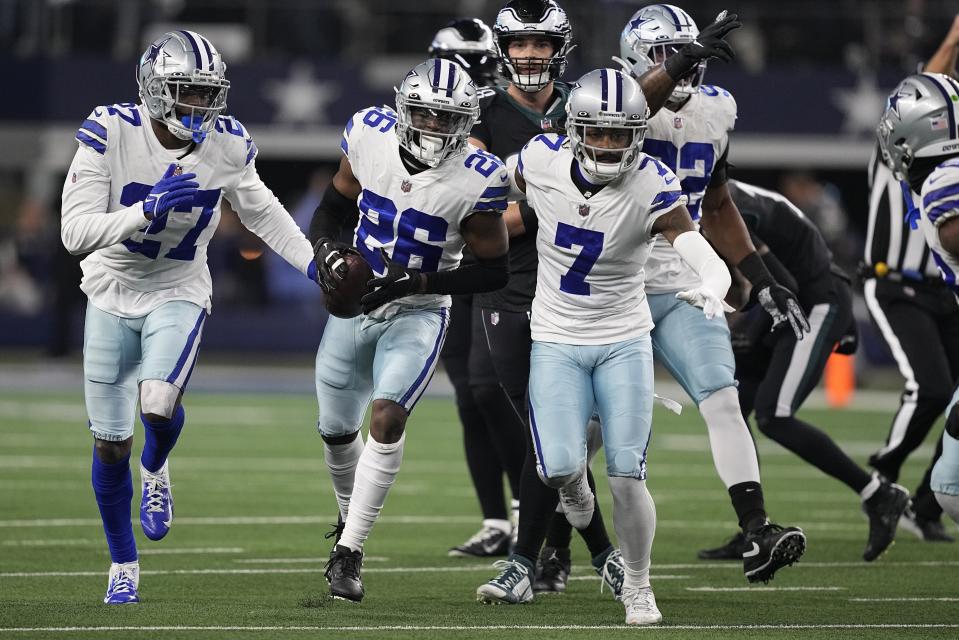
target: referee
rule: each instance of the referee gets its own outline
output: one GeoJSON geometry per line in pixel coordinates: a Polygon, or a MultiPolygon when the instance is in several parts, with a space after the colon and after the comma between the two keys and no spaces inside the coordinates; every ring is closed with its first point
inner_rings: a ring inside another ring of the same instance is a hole
{"type": "MultiPolygon", "coordinates": [[[[877,147],[870,162],[868,177],[870,188],[869,219],[864,259],[860,271],[864,284],[864,295],[870,315],[893,355],[905,382],[899,408],[893,420],[884,446],[870,457],[869,464],[890,481],[895,482],[906,459],[924,440],[949,403],[959,375],[959,307],[953,294],[940,277],[920,229],[912,229],[906,219],[906,197],[913,199],[911,192],[904,195],[900,184],[881,160],[877,147]]],[[[935,454],[914,494],[912,508],[905,513],[899,524],[923,540],[933,542],[953,542],[941,523],[942,510],[930,489],[931,468],[941,454],[941,437],[937,437],[935,454]]],[[[919,207],[918,195],[912,206],[919,207]]]]}

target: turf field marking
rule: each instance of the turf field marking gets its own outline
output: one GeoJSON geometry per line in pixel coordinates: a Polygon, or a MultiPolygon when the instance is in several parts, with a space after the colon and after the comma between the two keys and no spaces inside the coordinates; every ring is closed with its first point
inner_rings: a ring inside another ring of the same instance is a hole
{"type": "MultiPolygon", "coordinates": [[[[661,575],[651,575],[650,580],[677,580],[688,579],[691,577],[687,575],[676,575],[665,574],[661,575]]],[[[586,575],[582,576],[570,576],[566,579],[569,581],[598,581],[602,579],[602,577],[598,575],[586,575]]]]}
{"type": "MultiPolygon", "coordinates": [[[[907,566],[942,567],[959,566],[959,561],[892,561],[870,562],[860,561],[838,562],[809,562],[804,561],[794,564],[793,568],[835,568],[840,567],[863,568],[880,568],[886,566],[907,566]]],[[[690,563],[656,564],[656,568],[664,570],[691,569],[718,569],[737,568],[742,569],[737,560],[723,563],[690,563]]]]}
{"type": "Polygon", "coordinates": [[[696,592],[741,592],[764,591],[837,591],[846,590],[846,587],[826,586],[810,586],[806,587],[802,586],[788,587],[767,587],[686,587],[685,590],[696,592]]]}
{"type": "MultiPolygon", "coordinates": [[[[141,575],[251,575],[274,574],[303,574],[320,573],[324,571],[323,567],[307,568],[272,567],[268,568],[197,569],[151,570],[141,571],[141,575]]],[[[363,567],[363,573],[437,573],[494,572],[496,568],[488,564],[469,564],[471,565],[451,566],[391,567],[363,567]]],[[[63,577],[83,577],[104,575],[104,570],[95,571],[27,572],[1,572],[0,578],[63,577]]],[[[652,575],[650,579],[685,579],[689,576],[663,575],[652,575]]],[[[599,579],[599,576],[571,577],[571,579],[599,579]]]]}
{"type": "MultiPolygon", "coordinates": [[[[143,548],[138,550],[139,555],[157,555],[200,554],[233,554],[244,553],[245,549],[237,547],[209,547],[181,548],[172,547],[168,548],[143,548]]],[[[98,544],[102,544],[101,540],[98,544]]]]}
{"type": "MultiPolygon", "coordinates": [[[[528,625],[448,626],[405,625],[379,626],[122,626],[80,627],[28,627],[0,628],[0,632],[106,632],[129,631],[301,631],[311,632],[324,631],[342,632],[411,631],[471,631],[552,630],[621,630],[631,628],[622,624],[618,625],[528,625]]],[[[726,630],[792,630],[841,629],[958,629],[959,624],[932,623],[922,624],[850,624],[724,625],[668,625],[643,627],[643,631],[650,632],[656,631],[691,630],[713,631],[726,630]]]]}
{"type": "MultiPolygon", "coordinates": [[[[316,564],[320,563],[325,564],[329,561],[327,557],[313,557],[311,558],[250,558],[234,559],[233,563],[250,564],[316,564]]],[[[363,556],[363,562],[384,562],[389,561],[389,557],[379,556],[363,556]]]]}
{"type": "Polygon", "coordinates": [[[849,602],[959,602],[959,597],[891,597],[889,598],[849,598],[849,602]]]}

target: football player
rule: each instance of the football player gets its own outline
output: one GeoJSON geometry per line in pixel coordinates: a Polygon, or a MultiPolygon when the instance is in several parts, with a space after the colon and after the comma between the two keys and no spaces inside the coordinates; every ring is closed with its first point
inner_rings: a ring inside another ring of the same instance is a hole
{"type": "MultiPolygon", "coordinates": [[[[910,206],[909,218],[921,228],[944,281],[959,295],[959,153],[959,82],[947,75],[924,73],[911,76],[902,81],[889,97],[886,109],[877,130],[884,161],[903,183],[903,190],[921,195],[921,207],[917,212],[910,196],[905,199],[910,206]]],[[[941,457],[934,466],[930,485],[938,501],[949,516],[959,524],[959,388],[946,411],[946,428],[943,436],[941,457]]]]}
{"type": "MultiPolygon", "coordinates": [[[[509,400],[496,378],[477,306],[471,294],[453,296],[448,334],[441,355],[444,368],[453,386],[458,413],[463,429],[464,450],[470,476],[477,494],[483,518],[481,528],[467,540],[449,550],[449,556],[482,557],[507,555],[516,530],[519,504],[519,480],[524,458],[522,430],[518,428],[509,400]],[[504,496],[503,483],[504,472],[509,483],[513,499],[508,507],[504,496]]],[[[497,78],[498,56],[490,27],[480,20],[463,18],[452,21],[437,32],[429,49],[430,55],[456,61],[467,70],[482,95],[485,87],[493,87],[497,78]]],[[[469,264],[473,257],[465,250],[462,264],[469,264]]]]}
{"type": "MultiPolygon", "coordinates": [[[[646,486],[646,453],[649,442],[653,400],[653,356],[649,332],[653,327],[643,287],[643,266],[655,236],[663,236],[702,279],[675,297],[708,318],[723,317],[723,301],[730,284],[729,271],[692,224],[677,177],[663,164],[640,151],[646,127],[647,104],[639,84],[623,71],[603,69],[590,72],[575,83],[567,101],[567,135],[539,134],[520,153],[514,178],[517,189],[524,192],[537,216],[536,250],[540,257],[531,317],[532,348],[529,399],[530,424],[536,449],[538,473],[544,483],[559,490],[569,520],[588,521],[594,510],[594,496],[584,477],[587,464],[587,424],[595,409],[599,416],[614,507],[614,521],[626,570],[621,595],[628,625],[654,624],[662,620],[649,581],[650,554],[655,528],[655,508],[646,486]]],[[[516,561],[511,569],[519,576],[527,569],[516,561]]]]}
{"type": "Polygon", "coordinates": [[[347,274],[342,245],[335,242],[344,223],[358,218],[353,241],[376,275],[362,301],[363,313],[353,319],[329,318],[315,362],[320,431],[343,525],[334,532],[335,543],[326,574],[333,596],[358,602],[365,596],[361,576],[363,546],[392,486],[401,462],[407,419],[429,382],[445,339],[452,295],[500,289],[508,279],[508,241],[502,216],[509,187],[505,166],[496,156],[467,144],[468,135],[479,114],[478,91],[465,70],[455,62],[437,58],[417,65],[406,76],[396,93],[396,110],[376,106],[359,111],[347,122],[341,144],[344,157],[311,222],[311,235],[318,237],[316,258],[322,286],[335,289],[347,274]],[[373,400],[369,433],[365,447],[359,432],[366,408],[373,400]],[[476,261],[459,267],[464,244],[476,261]]]}
{"type": "MultiPolygon", "coordinates": [[[[796,207],[780,194],[737,181],[729,181],[728,188],[764,260],[782,282],[788,282],[810,320],[811,334],[798,342],[790,331],[770,331],[772,318],[758,309],[747,312],[734,342],[739,399],[744,418],[755,410],[760,431],[778,442],[782,437],[772,426],[773,416],[798,422],[804,435],[792,448],[803,458],[817,464],[831,464],[821,469],[851,483],[857,478],[844,475],[846,468],[860,469],[856,465],[829,463],[830,458],[816,456],[809,451],[828,451],[832,445],[827,435],[814,426],[796,418],[795,414],[819,381],[830,355],[837,347],[847,353],[854,351],[855,333],[850,277],[832,263],[832,256],[820,232],[796,207]]],[[[879,480],[869,479],[875,491],[864,500],[864,507],[870,523],[864,559],[873,560],[892,544],[898,520],[908,500],[907,492],[897,485],[880,484],[879,480]]],[[[703,559],[738,559],[749,547],[740,533],[731,543],[712,554],[700,554],[703,559]]]]}
{"type": "MultiPolygon", "coordinates": [[[[551,0],[511,0],[498,13],[494,29],[503,67],[511,83],[482,101],[482,120],[472,132],[472,142],[514,163],[518,152],[530,139],[546,131],[563,130],[569,85],[560,81],[572,43],[570,23],[561,7],[551,0]]],[[[512,400],[519,422],[529,421],[526,401],[531,347],[530,314],[536,283],[537,255],[535,246],[536,217],[528,203],[510,204],[510,236],[510,284],[502,290],[479,298],[497,376],[512,400]]],[[[510,559],[536,568],[534,587],[537,592],[564,591],[570,567],[569,547],[570,531],[566,518],[549,518],[558,505],[558,493],[538,480],[533,443],[528,439],[520,489],[522,506],[517,541],[510,559]]],[[[722,38],[739,24],[733,14],[704,32],[698,41],[684,48],[682,58],[668,69],[657,67],[645,72],[639,80],[652,112],[660,108],[678,80],[701,60],[713,57],[730,60],[733,52],[722,38]]],[[[624,577],[620,553],[612,548],[598,509],[582,533],[592,556],[592,564],[617,597],[624,577]]],[[[509,603],[521,602],[507,568],[478,591],[481,598],[509,603]]]]}
{"type": "Polygon", "coordinates": [[[166,33],[148,47],[136,67],[141,104],[125,103],[95,107],[76,133],[79,146],[68,172],[62,195],[62,241],[71,254],[91,253],[83,262],[82,289],[88,297],[84,337],[85,404],[94,441],[92,482],[112,560],[105,603],[112,604],[138,603],[139,564],[129,513],[133,489],[129,462],[137,402],[146,436],[140,462],[142,491],[140,519],[145,536],[156,541],[167,535],[174,515],[168,459],[186,420],[182,399],[195,365],[206,318],[211,310],[211,280],[206,260],[207,246],[220,221],[221,196],[227,198],[245,225],[293,266],[316,279],[312,248],[287,212],[259,178],[254,161],[258,150],[249,133],[235,118],[223,115],[229,86],[222,57],[207,38],[190,30],[166,33]]]}
{"type": "MultiPolygon", "coordinates": [[[[755,447],[740,410],[734,375],[734,361],[725,317],[706,318],[675,297],[677,292],[694,286],[698,278],[662,238],[658,238],[646,266],[646,290],[655,327],[652,333],[654,355],[683,387],[699,408],[708,430],[715,466],[729,493],[741,527],[749,542],[749,554],[740,554],[748,581],[769,581],[780,567],[796,562],[805,550],[805,535],[800,529],[769,524],[765,508],[755,447]]],[[[775,326],[789,326],[798,341],[809,327],[793,293],[776,282],[756,252],[726,186],[729,136],[737,115],[734,97],[721,88],[701,84],[707,62],[699,61],[678,83],[661,111],[651,117],[643,150],[674,171],[686,196],[691,218],[708,230],[714,246],[751,281],[764,309],[775,319],[775,326]]],[[[621,57],[635,70],[661,64],[666,67],[701,35],[693,19],[683,9],[666,4],[644,7],[629,20],[621,36],[621,57]]]]}

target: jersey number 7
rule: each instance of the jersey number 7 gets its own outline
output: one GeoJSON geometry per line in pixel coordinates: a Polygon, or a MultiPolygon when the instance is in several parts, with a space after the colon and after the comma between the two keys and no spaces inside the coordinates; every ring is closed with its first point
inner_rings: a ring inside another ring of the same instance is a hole
{"type": "Polygon", "coordinates": [[[580,253],[575,259],[568,272],[560,278],[560,291],[574,295],[590,295],[590,286],[585,280],[601,254],[604,242],[604,234],[598,231],[575,227],[561,222],[557,226],[555,245],[561,248],[571,249],[574,245],[583,247],[580,253]]]}

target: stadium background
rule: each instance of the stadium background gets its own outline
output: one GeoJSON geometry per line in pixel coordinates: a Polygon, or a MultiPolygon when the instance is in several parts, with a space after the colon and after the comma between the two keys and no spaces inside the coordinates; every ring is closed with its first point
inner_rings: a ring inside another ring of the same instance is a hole
{"type": "MultiPolygon", "coordinates": [[[[0,69],[4,70],[0,123],[0,590],[0,626],[114,624],[95,608],[105,566],[88,482],[80,361],[84,298],[79,289],[79,259],[66,254],[59,242],[59,201],[64,174],[75,150],[74,130],[95,105],[137,100],[134,66],[145,45],[168,28],[190,28],[204,33],[218,46],[228,65],[229,112],[247,125],[260,150],[256,166],[304,229],[338,159],[341,127],[357,108],[393,101],[392,88],[425,53],[434,32],[453,17],[474,16],[492,24],[501,0],[84,0],[0,0],[0,69]],[[17,577],[41,570],[73,570],[74,578],[17,577]],[[60,480],[76,487],[64,494],[60,480]]],[[[270,254],[227,211],[208,252],[214,283],[214,304],[188,404],[196,421],[178,449],[183,515],[176,544],[210,552],[207,556],[150,556],[148,571],[213,571],[208,578],[151,577],[150,597],[163,600],[143,618],[158,624],[320,624],[394,624],[392,638],[408,624],[485,624],[470,599],[471,589],[492,575],[482,566],[452,582],[434,582],[423,572],[411,586],[397,573],[371,571],[372,606],[346,618],[329,610],[305,616],[300,595],[321,583],[322,563],[301,579],[295,572],[230,579],[229,603],[217,602],[220,567],[260,567],[220,560],[240,539],[247,555],[326,555],[318,528],[333,511],[315,432],[312,362],[325,319],[317,288],[270,254]],[[206,595],[209,609],[188,612],[181,598],[206,595]],[[236,516],[239,530],[218,526],[217,516],[236,516]],[[406,592],[422,594],[413,604],[401,598],[406,592]]],[[[705,81],[731,90],[740,107],[730,155],[735,177],[784,192],[820,226],[840,264],[853,271],[865,240],[867,200],[866,171],[876,123],[888,91],[935,50],[959,9],[955,2],[932,0],[751,0],[709,1],[681,3],[701,25],[723,9],[738,11],[745,26],[732,36],[738,61],[710,66],[705,81]]],[[[911,623],[910,629],[874,628],[869,637],[954,637],[954,631],[916,625],[956,621],[955,551],[939,546],[931,553],[914,539],[896,546],[894,562],[866,570],[857,561],[866,525],[841,487],[765,441],[759,442],[769,494],[783,520],[800,521],[814,537],[809,568],[789,576],[788,588],[826,591],[754,606],[737,595],[704,604],[681,589],[699,570],[688,564],[696,546],[720,542],[731,524],[725,497],[709,462],[704,433],[693,411],[676,424],[656,413],[672,432],[652,445],[660,454],[660,535],[654,563],[654,582],[667,620],[694,625],[779,624],[911,623]],[[830,589],[880,596],[929,595],[929,601],[906,611],[850,603],[830,589]]],[[[446,379],[439,373],[417,416],[404,470],[369,552],[408,564],[432,565],[478,525],[446,379]],[[429,513],[448,514],[437,531],[429,513]]],[[[902,382],[858,297],[857,308],[863,339],[856,361],[859,389],[852,410],[814,414],[860,462],[884,440],[902,382]]],[[[645,2],[566,0],[576,44],[565,79],[609,63],[625,20],[645,2]]],[[[568,607],[499,612],[494,625],[621,623],[622,608],[580,583],[568,607]]],[[[702,564],[705,588],[743,588],[742,573],[702,564]]],[[[928,440],[903,473],[912,488],[933,451],[928,440]]],[[[708,631],[704,637],[738,637],[742,631],[708,631]]],[[[682,392],[667,384],[667,395],[679,398],[682,392]]]]}

